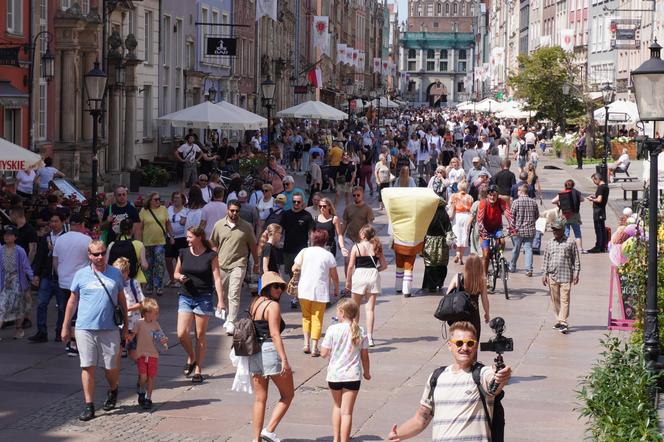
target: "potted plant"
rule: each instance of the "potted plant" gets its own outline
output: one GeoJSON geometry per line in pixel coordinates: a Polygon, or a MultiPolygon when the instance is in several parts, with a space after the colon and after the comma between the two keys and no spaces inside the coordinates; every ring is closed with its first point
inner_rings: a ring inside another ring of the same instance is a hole
{"type": "Polygon", "coordinates": [[[169,174],[167,170],[161,167],[150,164],[143,171],[143,176],[141,182],[141,186],[158,187],[164,187],[168,185],[169,179],[169,174]]]}

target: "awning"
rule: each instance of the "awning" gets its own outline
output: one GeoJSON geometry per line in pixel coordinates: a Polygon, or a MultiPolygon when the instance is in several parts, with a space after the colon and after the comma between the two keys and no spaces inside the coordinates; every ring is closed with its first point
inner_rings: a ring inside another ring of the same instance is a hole
{"type": "Polygon", "coordinates": [[[0,80],[0,106],[7,108],[19,108],[24,106],[28,106],[29,100],[29,93],[21,91],[12,86],[9,80],[0,80]]]}

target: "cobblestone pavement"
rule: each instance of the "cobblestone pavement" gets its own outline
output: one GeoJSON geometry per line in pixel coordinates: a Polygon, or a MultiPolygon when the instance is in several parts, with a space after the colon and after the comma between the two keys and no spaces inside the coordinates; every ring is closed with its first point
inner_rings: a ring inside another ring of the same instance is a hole
{"type": "MultiPolygon", "coordinates": [[[[160,358],[160,370],[154,395],[155,407],[151,412],[139,410],[131,385],[135,383],[135,368],[126,359],[122,360],[120,397],[117,409],[107,413],[101,410],[106,388],[102,373],[98,371],[96,395],[97,418],[84,424],[76,419],[83,406],[78,359],[63,355],[61,343],[31,344],[9,340],[0,342],[0,440],[181,441],[251,441],[251,396],[230,391],[234,370],[227,359],[231,339],[223,335],[220,322],[212,320],[209,332],[204,384],[195,386],[181,376],[181,367],[185,357],[175,335],[177,303],[174,291],[170,290],[160,299],[162,327],[169,332],[172,348],[160,358]]],[[[577,379],[588,370],[599,350],[598,340],[606,331],[609,268],[606,255],[583,255],[581,283],[572,290],[571,333],[565,336],[551,330],[553,318],[546,290],[540,285],[538,256],[535,261],[535,277],[528,278],[520,272],[510,278],[511,299],[506,301],[502,295],[490,296],[492,316],[504,316],[508,325],[506,334],[515,339],[515,351],[504,358],[514,367],[513,382],[506,388],[507,441],[583,440],[583,424],[575,414],[577,379]]],[[[393,294],[394,269],[392,265],[382,274],[384,291],[376,306],[376,347],[371,349],[372,381],[363,382],[354,414],[354,441],[382,441],[392,423],[401,422],[414,413],[426,378],[436,366],[450,363],[440,335],[440,324],[430,316],[440,297],[422,295],[407,299],[393,294]]],[[[331,440],[330,415],[331,403],[325,380],[326,361],[301,354],[300,312],[289,309],[285,299],[282,307],[287,325],[284,335],[289,360],[294,369],[296,394],[294,403],[277,430],[283,441],[331,440]]],[[[541,178],[546,197],[552,197],[570,175],[584,194],[595,190],[589,179],[590,170],[576,171],[557,163],[563,170],[543,170],[541,178]]],[[[591,205],[582,204],[584,247],[591,248],[593,241],[591,205]]],[[[619,189],[612,185],[611,206],[616,211],[624,207],[619,189]]],[[[386,246],[384,213],[376,211],[376,224],[386,246]]],[[[416,265],[415,281],[421,281],[423,266],[420,260],[416,265]]],[[[276,390],[271,389],[269,403],[272,407],[278,397],[276,390]]],[[[487,364],[494,356],[483,352],[479,357],[487,364]]],[[[462,270],[451,262],[448,275],[462,270]]],[[[417,440],[431,440],[428,429],[417,440]]],[[[607,225],[615,226],[615,215],[611,212],[607,225]]],[[[55,310],[50,308],[49,319],[55,319],[55,310]]],[[[487,327],[482,336],[484,341],[490,333],[487,327]]],[[[333,313],[328,309],[325,327],[333,313]]],[[[0,337],[10,336],[11,331],[4,330],[0,337]]]]}

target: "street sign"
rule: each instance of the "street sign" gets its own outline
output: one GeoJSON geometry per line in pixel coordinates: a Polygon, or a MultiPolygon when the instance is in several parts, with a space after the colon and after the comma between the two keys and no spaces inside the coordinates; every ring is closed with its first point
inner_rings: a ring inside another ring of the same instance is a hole
{"type": "Polygon", "coordinates": [[[236,56],[236,46],[237,38],[206,37],[206,54],[210,56],[236,56]]]}

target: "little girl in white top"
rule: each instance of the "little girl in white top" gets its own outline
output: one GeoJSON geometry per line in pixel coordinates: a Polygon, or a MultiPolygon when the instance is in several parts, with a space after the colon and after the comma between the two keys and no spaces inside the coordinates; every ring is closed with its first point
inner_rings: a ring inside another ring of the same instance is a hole
{"type": "Polygon", "coordinates": [[[337,315],[340,322],[329,327],[326,331],[321,350],[321,356],[330,358],[327,374],[327,381],[334,401],[332,416],[333,429],[335,441],[350,441],[353,408],[358,394],[362,377],[367,380],[371,380],[367,338],[362,332],[357,322],[359,315],[359,305],[351,299],[343,298],[337,304],[337,315]],[[342,409],[349,412],[342,413],[342,409]]]}

